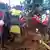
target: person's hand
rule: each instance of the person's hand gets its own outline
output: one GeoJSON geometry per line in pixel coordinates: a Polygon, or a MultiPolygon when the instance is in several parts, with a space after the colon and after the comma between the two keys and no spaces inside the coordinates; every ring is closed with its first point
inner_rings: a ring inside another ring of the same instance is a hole
{"type": "Polygon", "coordinates": [[[3,26],[4,25],[4,21],[2,20],[0,20],[0,26],[3,26]]]}

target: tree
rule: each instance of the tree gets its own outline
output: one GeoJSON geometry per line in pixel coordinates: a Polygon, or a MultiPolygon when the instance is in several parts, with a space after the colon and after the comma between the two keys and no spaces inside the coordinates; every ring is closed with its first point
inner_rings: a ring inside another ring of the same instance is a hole
{"type": "Polygon", "coordinates": [[[28,10],[32,8],[32,2],[33,4],[32,0],[25,0],[24,5],[25,9],[29,9],[28,10]]]}
{"type": "Polygon", "coordinates": [[[49,5],[49,0],[43,0],[43,7],[48,7],[49,5]]]}

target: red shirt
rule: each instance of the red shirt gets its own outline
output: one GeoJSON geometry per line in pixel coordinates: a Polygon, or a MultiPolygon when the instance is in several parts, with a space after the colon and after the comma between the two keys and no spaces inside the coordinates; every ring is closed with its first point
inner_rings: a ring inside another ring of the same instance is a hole
{"type": "Polygon", "coordinates": [[[45,21],[44,20],[42,24],[44,25],[47,25],[48,21],[48,17],[50,16],[46,16],[45,21]]]}
{"type": "Polygon", "coordinates": [[[32,17],[33,22],[32,23],[32,24],[37,25],[39,22],[40,24],[40,16],[34,15],[36,16],[32,17]]]}

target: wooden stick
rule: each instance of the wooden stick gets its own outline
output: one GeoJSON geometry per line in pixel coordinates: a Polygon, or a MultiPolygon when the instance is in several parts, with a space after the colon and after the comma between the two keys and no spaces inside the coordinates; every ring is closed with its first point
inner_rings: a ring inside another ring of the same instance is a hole
{"type": "Polygon", "coordinates": [[[50,48],[44,41],[40,40],[40,44],[41,42],[46,48],[50,50],[50,48]]]}

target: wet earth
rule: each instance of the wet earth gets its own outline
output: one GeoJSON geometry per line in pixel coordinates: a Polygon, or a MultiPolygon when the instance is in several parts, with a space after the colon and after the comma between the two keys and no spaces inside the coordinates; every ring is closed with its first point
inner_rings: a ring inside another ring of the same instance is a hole
{"type": "MultiPolygon", "coordinates": [[[[29,39],[25,39],[22,43],[16,42],[10,42],[5,44],[4,47],[6,47],[2,50],[46,50],[45,46],[39,44],[39,43],[36,39],[36,41],[29,39]]],[[[1,50],[1,46],[0,44],[0,48],[1,50]]]]}
{"type": "MultiPolygon", "coordinates": [[[[39,43],[39,40],[41,39],[41,36],[39,36],[40,34],[33,34],[33,32],[30,31],[28,32],[29,34],[28,34],[29,35],[24,38],[23,36],[18,42],[17,37],[16,40],[14,42],[5,42],[4,49],[3,50],[48,50],[46,49],[47,48],[39,43]],[[31,34],[30,34],[31,33],[31,34]],[[17,40],[17,41],[16,40],[17,40]],[[22,40],[22,41],[21,41],[22,40]]],[[[1,48],[1,44],[0,44],[0,49],[2,50],[1,48]]]]}

